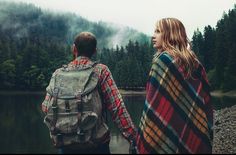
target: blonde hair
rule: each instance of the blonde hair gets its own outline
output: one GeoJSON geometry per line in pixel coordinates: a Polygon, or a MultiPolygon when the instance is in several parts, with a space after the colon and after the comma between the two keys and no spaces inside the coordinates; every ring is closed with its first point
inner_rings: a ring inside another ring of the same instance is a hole
{"type": "Polygon", "coordinates": [[[177,64],[183,67],[187,79],[191,75],[196,66],[197,62],[197,57],[193,51],[191,51],[190,46],[190,42],[187,37],[184,25],[183,26],[182,22],[175,18],[163,18],[157,22],[156,26],[159,30],[161,34],[161,45],[162,51],[166,51],[169,54],[175,59],[177,64]]]}

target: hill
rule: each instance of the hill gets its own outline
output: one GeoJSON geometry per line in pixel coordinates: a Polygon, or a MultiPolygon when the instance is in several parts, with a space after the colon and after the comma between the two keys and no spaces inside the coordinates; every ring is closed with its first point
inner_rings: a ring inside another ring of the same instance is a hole
{"type": "Polygon", "coordinates": [[[131,40],[141,42],[145,42],[150,40],[148,36],[133,29],[128,27],[121,27],[114,24],[103,22],[101,21],[97,22],[93,22],[86,19],[78,15],[71,13],[65,13],[53,12],[46,10],[42,10],[41,8],[37,7],[32,4],[8,2],[0,1],[0,25],[1,31],[10,37],[15,37],[16,39],[29,38],[47,39],[49,40],[67,42],[65,43],[71,44],[76,34],[80,33],[82,31],[90,31],[95,34],[98,39],[98,47],[100,48],[107,47],[111,48],[117,45],[126,45],[130,39],[131,40]]]}
{"type": "MultiPolygon", "coordinates": [[[[42,9],[31,4],[0,1],[0,79],[0,90],[23,90],[27,89],[40,90],[45,88],[54,70],[62,65],[67,63],[72,60],[71,48],[75,35],[83,31],[90,31],[96,35],[98,42],[98,53],[102,55],[104,50],[109,51],[113,51],[114,48],[124,46],[132,42],[146,43],[150,41],[148,36],[133,29],[128,27],[119,27],[111,23],[99,22],[92,22],[78,15],[71,13],[60,13],[42,9]]],[[[106,61],[108,58],[104,58],[106,61]]]]}

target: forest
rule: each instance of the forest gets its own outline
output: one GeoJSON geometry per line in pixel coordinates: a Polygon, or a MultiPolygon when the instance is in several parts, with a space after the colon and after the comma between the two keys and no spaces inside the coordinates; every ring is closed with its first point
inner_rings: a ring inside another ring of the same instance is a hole
{"type": "MultiPolygon", "coordinates": [[[[71,61],[72,60],[71,47],[75,35],[82,31],[90,31],[96,35],[98,42],[98,52],[92,59],[96,60],[107,65],[111,71],[114,79],[119,88],[130,89],[134,89],[144,88],[146,83],[149,70],[154,52],[150,37],[145,34],[128,27],[119,28],[109,23],[101,22],[92,22],[76,14],[68,13],[58,13],[47,11],[30,4],[18,3],[0,2],[0,82],[0,90],[25,90],[40,91],[45,89],[54,70],[71,61]]],[[[192,48],[206,69],[212,90],[219,89],[226,91],[232,90],[236,88],[236,54],[236,4],[234,8],[223,14],[221,19],[218,20],[216,27],[205,26],[203,33],[197,29],[191,39],[192,48]]]]}
{"type": "Polygon", "coordinates": [[[219,19],[217,23],[215,28],[208,25],[204,27],[204,32],[201,32],[197,29],[194,33],[192,40],[193,51],[195,51],[198,57],[205,67],[207,72],[208,77],[212,88],[212,90],[218,89],[219,90],[227,91],[231,90],[235,90],[236,86],[236,3],[233,9],[229,10],[228,12],[223,14],[221,19],[219,19]]]}

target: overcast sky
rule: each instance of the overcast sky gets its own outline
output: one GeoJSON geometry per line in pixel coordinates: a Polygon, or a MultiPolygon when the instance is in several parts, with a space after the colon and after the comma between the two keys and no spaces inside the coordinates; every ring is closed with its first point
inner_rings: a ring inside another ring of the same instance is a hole
{"type": "Polygon", "coordinates": [[[56,11],[73,12],[92,21],[98,21],[111,22],[119,25],[128,26],[145,33],[149,35],[153,34],[155,24],[158,19],[166,17],[173,17],[177,18],[181,20],[185,26],[188,36],[191,40],[194,30],[198,28],[203,31],[204,26],[210,25],[215,27],[217,22],[222,16],[224,11],[227,13],[229,9],[233,9],[236,0],[13,0],[16,1],[22,1],[35,4],[37,6],[51,10],[56,11]]]}

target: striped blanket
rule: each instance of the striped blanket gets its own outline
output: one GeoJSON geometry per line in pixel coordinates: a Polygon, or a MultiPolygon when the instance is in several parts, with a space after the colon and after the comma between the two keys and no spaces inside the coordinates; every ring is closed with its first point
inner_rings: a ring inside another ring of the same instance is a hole
{"type": "Polygon", "coordinates": [[[204,68],[200,63],[190,79],[186,80],[175,63],[175,62],[166,52],[162,52],[161,54],[154,56],[152,67],[149,75],[149,79],[146,88],[146,99],[138,131],[137,142],[137,146],[139,153],[143,154],[152,153],[212,153],[212,144],[213,134],[212,130],[213,116],[213,110],[210,101],[210,91],[204,68]]]}

